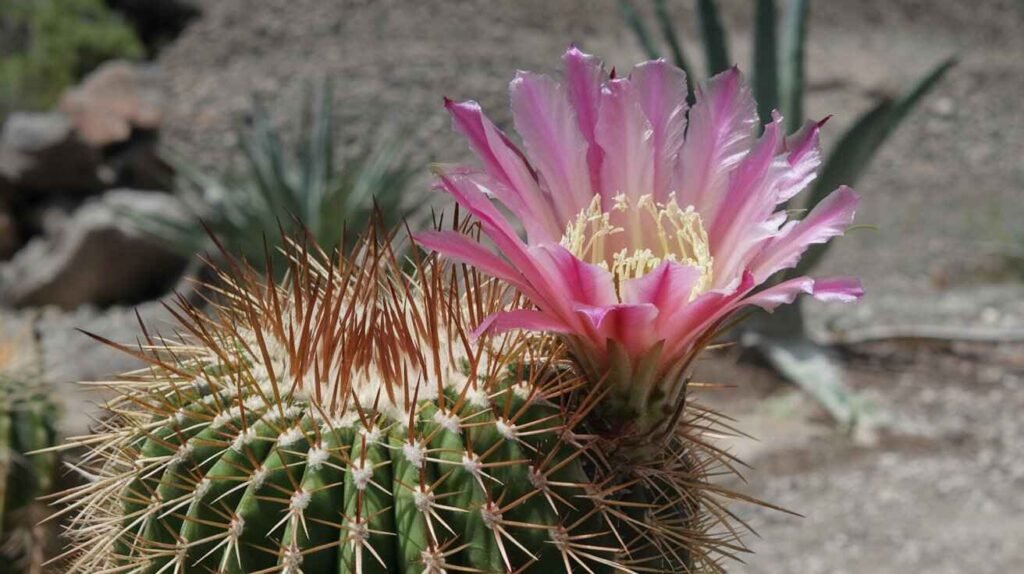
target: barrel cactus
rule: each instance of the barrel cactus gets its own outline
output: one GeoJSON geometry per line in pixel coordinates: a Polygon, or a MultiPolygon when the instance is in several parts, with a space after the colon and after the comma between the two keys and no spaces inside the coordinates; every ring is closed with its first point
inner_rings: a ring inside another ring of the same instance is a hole
{"type": "Polygon", "coordinates": [[[487,315],[518,303],[510,288],[463,267],[446,267],[433,257],[418,261],[411,272],[379,240],[365,239],[350,258],[331,258],[290,241],[288,279],[276,286],[243,264],[231,264],[209,314],[182,303],[174,338],[147,332],[137,355],[149,362],[147,369],[123,376],[115,386],[123,393],[107,405],[109,416],[95,436],[77,441],[89,449],[81,467],[93,480],[61,497],[70,506],[68,572],[219,572],[228,573],[657,572],[720,571],[722,558],[743,548],[725,503],[732,495],[708,479],[730,471],[731,461],[707,436],[719,429],[718,418],[690,401],[670,434],[658,441],[615,430],[601,415],[603,386],[582,376],[554,339],[520,334],[473,337],[472,330],[487,315]]]}
{"type": "Polygon", "coordinates": [[[39,572],[47,554],[47,544],[50,532],[38,523],[47,516],[48,509],[38,498],[52,493],[56,483],[58,456],[54,451],[39,453],[33,452],[57,446],[57,427],[59,420],[59,411],[51,389],[43,383],[35,368],[26,365],[25,355],[21,346],[9,345],[0,350],[0,555],[14,572],[39,572]]]}

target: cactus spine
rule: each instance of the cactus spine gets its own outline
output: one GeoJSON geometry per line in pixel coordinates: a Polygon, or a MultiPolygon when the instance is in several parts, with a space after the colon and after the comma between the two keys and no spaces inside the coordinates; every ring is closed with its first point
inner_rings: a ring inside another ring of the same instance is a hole
{"type": "Polygon", "coordinates": [[[111,416],[97,435],[72,441],[90,448],[82,467],[95,479],[61,497],[71,513],[67,572],[369,573],[516,572],[661,572],[720,571],[719,559],[738,549],[738,532],[721,505],[730,494],[707,483],[707,476],[729,469],[728,459],[701,437],[717,424],[714,416],[692,405],[674,433],[656,448],[636,448],[643,437],[616,436],[594,415],[603,395],[599,385],[581,378],[553,342],[519,335],[474,339],[469,332],[486,315],[514,299],[506,288],[463,268],[444,268],[432,258],[418,263],[413,273],[405,274],[386,245],[367,239],[350,259],[335,260],[291,242],[289,279],[277,286],[265,283],[255,271],[239,264],[222,276],[221,296],[208,316],[182,302],[178,337],[173,340],[148,333],[139,354],[151,365],[118,381],[122,395],[107,406],[111,416]]]}

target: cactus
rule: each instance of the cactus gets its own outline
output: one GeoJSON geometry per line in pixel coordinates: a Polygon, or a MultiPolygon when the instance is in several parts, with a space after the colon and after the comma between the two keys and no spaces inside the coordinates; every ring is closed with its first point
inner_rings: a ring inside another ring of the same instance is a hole
{"type": "Polygon", "coordinates": [[[48,531],[38,524],[47,514],[46,505],[38,501],[39,497],[52,493],[56,483],[58,456],[54,451],[29,455],[34,451],[51,448],[57,445],[57,425],[59,418],[59,410],[48,387],[41,382],[41,378],[30,369],[15,367],[14,363],[21,358],[11,345],[0,354],[0,382],[0,558],[18,572],[40,572],[46,555],[48,531]]]}
{"type": "Polygon", "coordinates": [[[178,313],[182,335],[176,342],[147,332],[141,349],[121,348],[148,361],[149,368],[120,378],[121,396],[106,405],[110,415],[96,435],[69,441],[89,449],[80,466],[93,480],[60,496],[70,515],[67,572],[530,572],[657,572],[720,571],[720,558],[743,548],[723,502],[733,495],[708,483],[708,476],[731,469],[729,458],[707,442],[705,435],[718,426],[716,416],[692,403],[674,433],[661,444],[614,431],[596,412],[604,392],[578,375],[552,340],[516,335],[473,338],[469,331],[483,316],[515,300],[506,287],[464,268],[447,268],[431,258],[417,262],[410,277],[385,244],[366,238],[350,259],[335,260],[290,241],[288,278],[280,285],[267,284],[251,267],[233,262],[209,316],[183,302],[178,313]]]}

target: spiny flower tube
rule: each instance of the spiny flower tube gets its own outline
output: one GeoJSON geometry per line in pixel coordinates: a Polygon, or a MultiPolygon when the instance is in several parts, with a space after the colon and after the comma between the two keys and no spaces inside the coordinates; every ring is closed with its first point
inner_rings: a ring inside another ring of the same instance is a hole
{"type": "Polygon", "coordinates": [[[796,265],[806,248],[842,234],[852,222],[859,196],[842,186],[797,221],[778,207],[809,186],[822,159],[817,138],[822,122],[811,122],[787,138],[778,113],[760,136],[755,101],[735,67],[712,78],[697,90],[695,106],[687,108],[685,73],[661,60],[642,62],[626,77],[605,74],[601,61],[572,47],[565,53],[563,84],[543,74],[519,72],[509,86],[514,124],[526,150],[521,150],[485,116],[477,102],[445,100],[456,130],[465,136],[484,168],[459,167],[440,171],[439,185],[476,217],[498,253],[453,231],[419,233],[419,244],[470,264],[519,289],[534,307],[494,313],[479,326],[478,332],[520,329],[561,333],[590,378],[607,382],[620,415],[643,432],[681,409],[689,361],[739,309],[750,306],[771,310],[803,293],[825,301],[853,301],[863,294],[859,281],[849,277],[818,279],[800,277],[769,286],[769,278],[796,265]],[[525,242],[492,199],[503,205],[526,231],[525,242]]]}
{"type": "Polygon", "coordinates": [[[102,572],[177,574],[192,572],[314,574],[572,573],[721,572],[724,559],[744,550],[740,536],[746,529],[724,507],[736,495],[710,481],[734,471],[735,459],[715,446],[710,437],[729,432],[718,415],[692,402],[665,446],[640,461],[623,442],[599,432],[592,414],[605,395],[575,372],[556,340],[515,332],[472,338],[471,326],[517,302],[508,285],[478,276],[475,269],[441,263],[435,255],[407,266],[372,234],[347,257],[330,257],[298,242],[285,242],[290,266],[284,284],[274,284],[241,263],[222,274],[208,311],[180,302],[174,337],[144,331],[140,350],[126,348],[149,366],[104,383],[118,391],[96,433],[69,441],[86,452],[79,466],[86,483],[60,495],[71,544],[61,571],[71,574],[102,572]]]}

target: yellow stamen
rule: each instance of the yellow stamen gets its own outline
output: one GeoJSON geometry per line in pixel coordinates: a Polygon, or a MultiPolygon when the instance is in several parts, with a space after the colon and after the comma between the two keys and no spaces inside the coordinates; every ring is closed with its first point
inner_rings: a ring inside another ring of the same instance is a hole
{"type": "Polygon", "coordinates": [[[561,241],[562,245],[581,259],[598,265],[612,272],[617,289],[622,282],[640,277],[651,271],[664,261],[671,261],[699,268],[701,276],[690,296],[691,300],[711,287],[713,277],[713,258],[710,253],[708,238],[700,216],[692,206],[680,207],[673,192],[666,203],[657,203],[651,195],[644,195],[634,203],[622,194],[615,197],[610,212],[603,211],[600,197],[596,195],[588,207],[580,212],[567,227],[561,241]],[[629,216],[619,219],[629,221],[636,227],[629,232],[630,245],[613,252],[608,238],[624,233],[624,228],[612,223],[612,214],[618,212],[629,216]],[[653,233],[644,231],[648,224],[653,233]]]}

